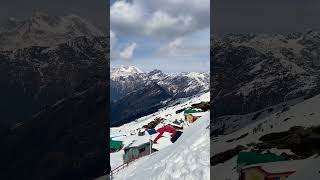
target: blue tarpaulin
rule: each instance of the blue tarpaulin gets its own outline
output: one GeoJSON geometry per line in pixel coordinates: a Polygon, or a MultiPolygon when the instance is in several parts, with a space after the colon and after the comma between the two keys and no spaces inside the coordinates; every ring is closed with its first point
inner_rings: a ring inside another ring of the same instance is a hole
{"type": "Polygon", "coordinates": [[[157,133],[157,132],[154,128],[152,129],[148,129],[147,131],[149,135],[151,135],[157,133]]]}

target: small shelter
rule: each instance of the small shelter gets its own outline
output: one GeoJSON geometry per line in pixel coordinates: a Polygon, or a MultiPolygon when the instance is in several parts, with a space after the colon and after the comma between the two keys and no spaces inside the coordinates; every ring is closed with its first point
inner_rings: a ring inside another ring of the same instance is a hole
{"type": "Polygon", "coordinates": [[[140,129],[138,133],[138,136],[144,136],[145,134],[145,130],[140,129]]]}
{"type": "Polygon", "coordinates": [[[279,156],[275,154],[270,153],[266,154],[261,154],[253,152],[241,152],[238,154],[237,165],[237,166],[239,174],[239,180],[273,180],[277,179],[281,180],[284,179],[291,174],[295,172],[295,171],[291,169],[287,169],[283,166],[289,162],[282,156],[279,156]],[[274,169],[270,167],[272,167],[282,167],[281,169],[276,168],[274,169]]]}
{"type": "Polygon", "coordinates": [[[195,117],[191,114],[187,114],[186,116],[185,114],[185,120],[191,123],[192,122],[196,121],[197,119],[197,117],[195,117]]]}
{"type": "Polygon", "coordinates": [[[124,148],[124,152],[123,159],[124,163],[128,163],[135,160],[141,157],[148,155],[154,151],[151,146],[152,146],[152,143],[149,142],[138,145],[131,145],[124,148]],[[151,149],[151,152],[150,151],[151,149]]]}
{"type": "Polygon", "coordinates": [[[292,160],[290,161],[281,161],[264,163],[251,165],[242,168],[240,172],[239,179],[240,180],[284,180],[288,178],[291,175],[296,172],[296,170],[300,168],[301,164],[297,164],[296,161],[292,160]]]}
{"type": "Polygon", "coordinates": [[[194,122],[205,114],[207,112],[197,112],[195,113],[185,114],[185,120],[189,122],[189,123],[193,123],[194,122]]]}
{"type": "Polygon", "coordinates": [[[123,142],[121,141],[113,140],[111,137],[110,139],[110,151],[112,152],[116,152],[122,149],[123,145],[123,142]]]}
{"type": "Polygon", "coordinates": [[[200,117],[202,116],[198,116],[195,114],[202,112],[202,110],[193,108],[188,108],[184,110],[184,112],[185,120],[191,123],[195,121],[200,117]]]}

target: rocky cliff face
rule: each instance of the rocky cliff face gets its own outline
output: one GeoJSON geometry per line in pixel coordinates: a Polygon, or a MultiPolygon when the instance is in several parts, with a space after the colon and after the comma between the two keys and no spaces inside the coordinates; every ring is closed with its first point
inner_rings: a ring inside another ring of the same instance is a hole
{"type": "Polygon", "coordinates": [[[1,99],[0,106],[1,112],[0,129],[1,159],[4,159],[0,164],[2,171],[0,179],[92,179],[106,173],[108,159],[106,155],[107,149],[106,125],[108,121],[107,106],[109,91],[107,80],[109,76],[107,59],[109,52],[108,36],[105,36],[91,24],[76,15],[56,17],[38,13],[36,15],[26,20],[9,19],[6,24],[0,24],[0,93],[1,99]]]}

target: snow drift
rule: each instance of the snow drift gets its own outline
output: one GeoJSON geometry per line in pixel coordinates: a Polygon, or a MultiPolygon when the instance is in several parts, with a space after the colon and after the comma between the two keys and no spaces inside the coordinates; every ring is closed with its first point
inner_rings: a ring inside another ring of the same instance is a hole
{"type": "Polygon", "coordinates": [[[200,118],[188,128],[184,132],[178,140],[173,144],[149,156],[140,159],[133,163],[128,167],[120,171],[114,178],[115,180],[124,179],[138,180],[142,179],[155,180],[163,179],[170,180],[182,179],[195,180],[203,180],[210,179],[210,168],[209,151],[210,145],[209,136],[210,112],[200,118]]]}

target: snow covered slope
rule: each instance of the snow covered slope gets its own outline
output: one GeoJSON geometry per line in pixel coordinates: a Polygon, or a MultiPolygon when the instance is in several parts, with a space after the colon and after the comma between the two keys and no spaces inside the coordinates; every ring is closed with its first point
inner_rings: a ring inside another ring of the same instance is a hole
{"type": "Polygon", "coordinates": [[[155,180],[160,180],[164,179],[169,180],[179,179],[198,180],[209,180],[210,178],[209,151],[210,147],[209,136],[209,131],[210,113],[208,112],[207,114],[199,119],[187,129],[184,132],[180,138],[175,143],[160,151],[140,159],[118,173],[114,178],[115,180],[120,179],[127,179],[138,180],[142,179],[155,180]]]}
{"type": "MultiPolygon", "coordinates": [[[[139,159],[131,164],[126,168],[120,171],[115,174],[115,179],[141,179],[138,175],[145,174],[143,166],[154,170],[152,172],[148,170],[149,174],[147,179],[162,179],[161,177],[166,176],[166,179],[177,179],[184,177],[188,179],[209,179],[209,131],[210,113],[209,111],[194,123],[190,124],[185,121],[180,125],[184,127],[182,136],[173,144],[170,140],[170,136],[165,134],[164,137],[160,138],[157,144],[153,144],[153,148],[160,151],[139,159]],[[157,174],[158,170],[162,174],[157,174]],[[186,161],[182,161],[183,158],[186,161]],[[159,163],[161,160],[161,166],[159,163]],[[174,174],[173,171],[177,171],[174,174]],[[146,164],[147,162],[151,164],[146,164]]],[[[210,93],[205,93],[194,97],[179,99],[172,104],[165,108],[160,109],[159,111],[144,117],[138,119],[130,123],[117,127],[111,128],[110,136],[115,140],[120,140],[124,142],[124,147],[132,143],[141,143],[148,142],[149,138],[148,134],[141,136],[137,135],[139,128],[153,121],[158,118],[164,118],[163,123],[167,124],[171,124],[175,121],[184,119],[183,111],[179,112],[181,110],[194,104],[202,102],[208,102],[210,99],[210,93]]],[[[111,170],[123,164],[122,158],[124,151],[122,150],[110,154],[111,164],[111,170]]],[[[158,134],[155,134],[150,138],[154,139],[158,134]]],[[[156,129],[163,125],[158,124],[155,129],[156,129]]]]}
{"type": "Polygon", "coordinates": [[[312,180],[316,180],[320,179],[320,158],[319,156],[317,157],[312,157],[305,160],[303,161],[305,162],[301,163],[303,165],[302,168],[299,168],[296,173],[289,177],[288,178],[287,180],[300,180],[305,179],[312,180]]]}
{"type": "Polygon", "coordinates": [[[310,127],[316,125],[320,125],[320,108],[319,110],[320,102],[320,95],[319,95],[293,106],[286,111],[282,112],[283,110],[276,112],[268,117],[247,126],[233,133],[224,136],[218,137],[215,141],[214,139],[215,148],[212,148],[212,153],[215,154],[223,151],[229,149],[236,147],[238,145],[245,145],[252,142],[259,142],[259,138],[266,134],[277,132],[287,131],[292,127],[297,126],[310,127]],[[235,141],[228,143],[227,140],[234,139],[248,132],[247,136],[235,141]],[[255,133],[254,129],[258,129],[255,133]]]}

